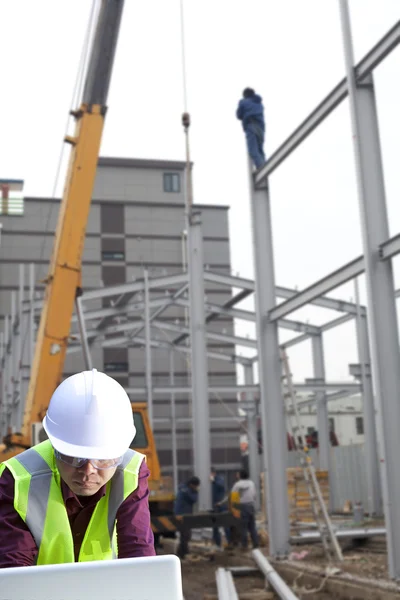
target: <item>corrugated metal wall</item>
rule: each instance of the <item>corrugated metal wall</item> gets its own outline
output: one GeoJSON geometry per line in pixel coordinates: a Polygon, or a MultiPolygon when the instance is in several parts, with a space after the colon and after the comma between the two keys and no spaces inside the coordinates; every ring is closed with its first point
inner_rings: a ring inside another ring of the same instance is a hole
{"type": "MultiPolygon", "coordinates": [[[[341,511],[346,501],[349,500],[353,503],[361,501],[366,508],[368,504],[367,483],[364,452],[364,444],[355,445],[341,446],[331,448],[332,464],[332,470],[330,478],[330,489],[332,496],[332,507],[334,511],[341,511]]],[[[300,466],[298,453],[293,452],[288,452],[288,467],[300,466]]],[[[319,468],[319,459],[317,450],[312,449],[310,453],[316,468],[319,468]]]]}

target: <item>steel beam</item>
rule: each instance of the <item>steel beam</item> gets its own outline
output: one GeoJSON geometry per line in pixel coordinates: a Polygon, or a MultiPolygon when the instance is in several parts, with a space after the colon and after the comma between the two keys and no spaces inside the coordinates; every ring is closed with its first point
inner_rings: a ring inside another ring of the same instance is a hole
{"type": "MultiPolygon", "coordinates": [[[[144,291],[144,281],[139,281],[137,282],[129,283],[92,290],[85,292],[84,297],[85,302],[89,300],[102,298],[134,292],[144,291]]],[[[150,289],[163,288],[170,288],[181,285],[187,281],[187,273],[153,278],[149,280],[150,289]]]]}
{"type": "MultiPolygon", "coordinates": [[[[256,322],[256,316],[254,312],[235,308],[229,308],[225,306],[219,306],[206,302],[205,306],[206,310],[212,314],[221,315],[226,315],[232,318],[252,322],[256,322]]],[[[278,323],[279,328],[300,332],[308,333],[311,335],[317,335],[320,331],[319,327],[306,323],[298,321],[286,319],[281,319],[278,323]]],[[[188,307],[189,305],[189,301],[181,299],[174,302],[177,306],[188,307]]]]}
{"type": "Polygon", "coordinates": [[[191,367],[193,419],[193,447],[194,471],[202,483],[199,490],[198,507],[200,511],[210,510],[212,506],[211,499],[211,487],[208,482],[211,470],[211,457],[209,401],[208,394],[208,373],[206,339],[206,330],[204,301],[205,297],[204,282],[204,268],[201,212],[192,211],[188,219],[188,264],[190,308],[190,335],[192,352],[191,367]]]}
{"type": "Polygon", "coordinates": [[[34,353],[35,341],[36,338],[35,333],[34,306],[35,282],[35,265],[31,262],[29,270],[29,333],[28,337],[29,351],[28,355],[29,365],[32,365],[34,353]]]}
{"type": "MultiPolygon", "coordinates": [[[[325,391],[316,392],[317,412],[317,425],[318,435],[319,453],[320,469],[328,471],[331,475],[330,440],[329,423],[327,401],[325,391]]],[[[325,367],[323,343],[322,334],[312,337],[312,356],[314,375],[315,379],[324,384],[325,379],[325,367]]]]}
{"type": "Polygon", "coordinates": [[[21,430],[23,414],[22,382],[22,350],[23,346],[22,339],[23,330],[22,325],[22,310],[24,295],[25,265],[20,263],[19,268],[19,284],[16,319],[14,330],[15,334],[15,384],[14,411],[14,421],[15,431],[19,432],[21,430]]]}
{"type": "MultiPolygon", "coordinates": [[[[177,488],[179,483],[178,478],[178,470],[177,447],[176,417],[175,395],[172,391],[170,397],[171,407],[170,405],[171,413],[171,441],[172,463],[173,485],[175,491],[177,488]]],[[[175,386],[174,385],[174,354],[173,349],[169,349],[168,353],[169,363],[169,382],[171,387],[175,386]]]]}
{"type": "Polygon", "coordinates": [[[259,361],[260,399],[260,411],[262,428],[265,480],[268,492],[265,496],[265,506],[269,527],[270,554],[276,557],[287,557],[289,550],[289,535],[290,535],[286,472],[287,452],[287,440],[281,380],[281,363],[277,322],[265,318],[275,305],[275,282],[269,189],[255,190],[253,182],[252,166],[249,158],[250,201],[253,237],[253,250],[255,273],[255,297],[257,321],[256,323],[259,361]]]}
{"type": "Polygon", "coordinates": [[[378,449],[382,475],[389,569],[390,576],[395,579],[400,578],[400,480],[397,456],[400,425],[400,368],[399,340],[393,271],[391,261],[380,261],[378,247],[389,238],[389,232],[377,113],[372,75],[360,85],[355,75],[349,13],[347,0],[340,0],[340,8],[352,130],[363,246],[365,260],[367,293],[371,339],[371,361],[376,397],[378,430],[381,443],[378,449]]]}
{"type": "MultiPolygon", "coordinates": [[[[356,539],[360,538],[362,539],[372,537],[386,535],[386,528],[359,528],[353,529],[347,528],[342,530],[336,530],[335,534],[338,539],[356,539]]],[[[290,538],[291,543],[296,544],[306,544],[315,541],[319,541],[321,536],[319,531],[304,531],[297,535],[290,538]]]]}
{"type": "Polygon", "coordinates": [[[75,304],[80,334],[81,347],[83,355],[86,370],[92,370],[93,367],[91,355],[87,337],[86,326],[85,321],[85,317],[83,309],[81,297],[76,297],[75,304]]]}
{"type": "Polygon", "coordinates": [[[386,260],[395,256],[400,253],[400,233],[387,241],[380,244],[379,249],[379,255],[381,260],[386,260]]]}
{"type": "MultiPolygon", "coordinates": [[[[324,296],[316,298],[309,303],[313,304],[313,305],[332,310],[349,313],[355,315],[356,313],[356,308],[355,304],[350,302],[324,296]]],[[[282,298],[289,299],[294,298],[299,292],[291,289],[278,286],[276,289],[277,296],[282,298]]],[[[364,313],[366,312],[366,308],[362,306],[360,310],[364,313]]]]}
{"type": "Polygon", "coordinates": [[[333,320],[326,323],[321,327],[321,331],[324,332],[337,327],[350,321],[354,319],[355,315],[350,313],[351,314],[346,314],[333,320]]]}
{"type": "MultiPolygon", "coordinates": [[[[250,392],[246,392],[246,404],[248,405],[246,409],[246,416],[248,443],[249,468],[250,478],[255,484],[257,492],[256,501],[256,505],[257,511],[260,507],[260,492],[261,488],[260,471],[260,463],[258,451],[257,424],[257,408],[256,401],[253,394],[250,392]]],[[[246,385],[254,385],[254,378],[253,365],[249,364],[244,366],[244,380],[246,385]]]]}
{"type": "MultiPolygon", "coordinates": [[[[361,363],[353,364],[349,364],[349,374],[354,377],[359,381],[363,381],[363,388],[365,384],[364,377],[371,377],[371,367],[370,363],[365,363],[363,366],[361,363]]],[[[360,347],[359,349],[359,356],[360,354],[360,347]]]]}
{"type": "Polygon", "coordinates": [[[293,298],[287,300],[269,311],[268,316],[269,320],[276,321],[297,310],[303,306],[310,303],[317,298],[336,288],[364,272],[364,257],[361,256],[354,260],[295,295],[293,298]]]}
{"type": "MultiPolygon", "coordinates": [[[[235,336],[230,336],[226,334],[222,334],[211,332],[206,332],[206,338],[210,340],[220,341],[222,343],[230,344],[252,348],[257,348],[257,342],[251,339],[235,336]]],[[[153,325],[158,328],[173,332],[183,332],[187,334],[189,332],[188,328],[163,321],[156,320],[153,321],[153,325]]],[[[175,345],[176,341],[175,340],[171,342],[175,345]]]]}
{"type": "MultiPolygon", "coordinates": [[[[263,185],[267,177],[301,144],[324,119],[347,97],[348,93],[346,79],[343,79],[303,122],[271,156],[267,162],[257,173],[255,177],[255,182],[256,186],[263,185]]],[[[400,20],[395,25],[358,64],[354,69],[356,78],[358,82],[363,81],[373,70],[400,42],[400,20]]]]}
{"type": "MultiPolygon", "coordinates": [[[[303,392],[314,392],[328,390],[346,390],[350,393],[360,392],[360,385],[356,383],[342,383],[344,382],[319,384],[310,382],[308,383],[294,383],[293,385],[296,391],[303,392]]],[[[250,392],[255,394],[258,398],[260,389],[258,385],[228,385],[214,386],[208,388],[209,393],[222,394],[233,394],[245,392],[250,392]]],[[[177,394],[189,394],[192,389],[188,386],[174,386],[171,390],[171,386],[153,386],[153,394],[170,394],[171,391],[177,394]]],[[[132,395],[143,395],[146,391],[144,387],[130,387],[125,390],[132,395]]]]}
{"type": "MultiPolygon", "coordinates": [[[[189,286],[186,282],[185,284],[172,294],[171,294],[169,299],[160,305],[151,315],[149,313],[149,323],[153,321],[165,311],[168,307],[172,305],[185,293],[189,286]]],[[[131,335],[133,337],[138,334],[143,330],[144,326],[139,326],[131,335]]],[[[151,305],[150,299],[148,305],[148,307],[152,306],[151,305]]],[[[148,283],[151,280],[147,279],[148,283]]]]}
{"type": "MultiPolygon", "coordinates": [[[[363,410],[364,434],[364,452],[367,481],[368,505],[367,509],[370,515],[381,516],[383,512],[378,457],[378,445],[376,428],[375,423],[375,412],[373,386],[371,374],[371,358],[369,348],[369,341],[367,317],[360,314],[356,316],[356,328],[360,375],[362,386],[363,410]]],[[[356,278],[355,283],[355,295],[356,303],[359,303],[359,290],[358,281],[356,278]]]]}
{"type": "MultiPolygon", "coordinates": [[[[329,393],[331,394],[326,394],[326,401],[327,403],[339,400],[350,395],[354,394],[354,390],[338,390],[340,391],[329,393]]],[[[315,405],[317,402],[316,396],[315,396],[307,400],[300,401],[297,403],[299,410],[306,407],[315,405]]],[[[291,414],[290,412],[289,410],[289,414],[291,414]]],[[[329,408],[328,411],[329,414],[329,408]]]]}
{"type": "MultiPolygon", "coordinates": [[[[301,335],[286,341],[285,342],[281,344],[281,348],[288,348],[303,342],[309,339],[311,335],[307,334],[303,334],[301,335]]],[[[258,360],[258,357],[254,357],[254,360],[258,360]]]]}
{"type": "Polygon", "coordinates": [[[153,409],[152,386],[152,368],[151,345],[150,310],[150,296],[149,285],[148,270],[144,268],[144,301],[145,305],[144,312],[145,347],[145,369],[146,389],[147,405],[150,425],[152,428],[153,422],[153,409]]]}
{"type": "Polygon", "coordinates": [[[0,368],[1,390],[0,415],[0,439],[2,440],[6,432],[6,379],[4,366],[5,364],[5,336],[4,332],[0,332],[0,362],[1,370],[0,368]]]}
{"type": "MultiPolygon", "coordinates": [[[[252,280],[207,271],[205,275],[206,280],[223,285],[245,289],[249,291],[254,291],[254,283],[252,280]]],[[[313,299],[310,303],[317,306],[341,312],[347,312],[356,315],[356,307],[354,303],[327,297],[318,297],[313,299]]],[[[275,287],[277,297],[288,299],[293,298],[298,295],[297,291],[292,289],[280,286],[275,287]]],[[[365,312],[365,307],[361,307],[362,312],[365,312]]]]}
{"type": "MultiPolygon", "coordinates": [[[[134,337],[128,337],[124,335],[104,340],[102,335],[96,338],[95,345],[100,343],[102,347],[124,346],[128,347],[138,345],[145,346],[145,338],[137,335],[134,337]]],[[[207,357],[231,363],[247,364],[249,359],[238,355],[225,353],[216,351],[207,350],[207,357]]],[[[177,352],[191,354],[191,348],[186,346],[174,346],[172,342],[152,339],[151,342],[152,347],[165,348],[174,348],[177,352]]],[[[80,349],[80,344],[76,342],[73,342],[68,345],[67,354],[78,352],[80,349]]]]}
{"type": "MultiPolygon", "coordinates": [[[[231,298],[225,303],[222,306],[222,308],[229,308],[233,307],[237,303],[238,303],[252,293],[248,290],[243,290],[231,298]]],[[[206,317],[205,322],[207,324],[212,321],[218,318],[219,314],[215,312],[213,312],[206,317]]],[[[172,342],[176,345],[180,344],[183,341],[188,338],[188,334],[183,334],[176,339],[172,342]]]]}

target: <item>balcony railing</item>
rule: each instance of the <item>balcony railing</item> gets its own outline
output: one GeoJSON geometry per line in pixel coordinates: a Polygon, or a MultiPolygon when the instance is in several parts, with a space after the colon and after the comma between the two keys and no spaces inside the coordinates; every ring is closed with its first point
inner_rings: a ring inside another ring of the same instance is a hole
{"type": "Polygon", "coordinates": [[[0,198],[0,215],[16,215],[16,216],[24,214],[24,198],[11,197],[7,199],[3,198],[0,198]]]}

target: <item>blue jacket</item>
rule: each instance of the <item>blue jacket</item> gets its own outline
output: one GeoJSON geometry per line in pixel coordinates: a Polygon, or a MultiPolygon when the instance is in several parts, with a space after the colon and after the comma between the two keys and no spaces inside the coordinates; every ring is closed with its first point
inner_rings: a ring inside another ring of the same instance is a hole
{"type": "Polygon", "coordinates": [[[174,506],[174,514],[176,515],[189,514],[193,513],[193,505],[197,502],[198,496],[198,492],[190,487],[186,484],[181,484],[179,488],[175,501],[174,506]]]}
{"type": "Polygon", "coordinates": [[[265,130],[264,115],[264,110],[262,102],[262,97],[256,93],[254,96],[247,98],[242,98],[239,103],[236,113],[237,118],[242,121],[243,129],[245,130],[250,121],[254,121],[265,130]]]}
{"type": "Polygon", "coordinates": [[[225,485],[223,476],[219,475],[216,475],[213,482],[212,483],[212,504],[214,508],[217,503],[222,501],[225,495],[225,485]]]}

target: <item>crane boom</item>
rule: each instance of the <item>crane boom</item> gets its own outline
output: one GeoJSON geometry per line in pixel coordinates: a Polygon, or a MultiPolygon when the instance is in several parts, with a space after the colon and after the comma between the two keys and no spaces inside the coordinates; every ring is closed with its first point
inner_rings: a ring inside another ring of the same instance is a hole
{"type": "Polygon", "coordinates": [[[68,171],[55,234],[53,251],[46,283],[45,295],[37,337],[28,391],[26,399],[21,433],[12,435],[6,445],[23,448],[31,445],[31,424],[42,420],[53,392],[61,380],[68,342],[75,299],[81,287],[81,265],[87,225],[106,111],[106,104],[123,8],[124,0],[101,0],[101,4],[84,87],[81,106],[71,113],[76,120],[74,136],[64,138],[71,146],[68,171]]]}

